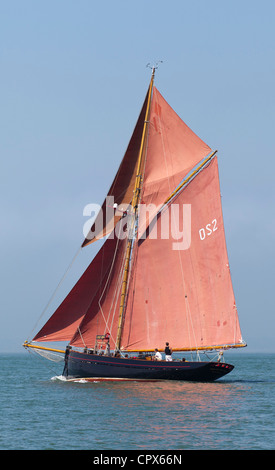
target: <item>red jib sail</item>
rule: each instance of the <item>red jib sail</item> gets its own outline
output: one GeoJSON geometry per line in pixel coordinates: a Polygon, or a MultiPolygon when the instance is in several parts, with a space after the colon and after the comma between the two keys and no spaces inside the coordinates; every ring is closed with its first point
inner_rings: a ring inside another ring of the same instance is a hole
{"type": "Polygon", "coordinates": [[[241,343],[241,334],[232,286],[227,254],[221,204],[217,161],[215,157],[177,196],[153,223],[153,229],[144,240],[139,240],[135,255],[135,263],[130,284],[122,341],[122,346],[127,349],[147,350],[157,347],[161,350],[167,340],[176,349],[192,349],[241,343]],[[170,231],[169,238],[162,226],[166,227],[170,220],[170,231]],[[184,210],[188,212],[184,217],[184,210]]]}
{"type": "MultiPolygon", "coordinates": [[[[107,278],[114,262],[119,254],[121,254],[121,247],[126,242],[123,240],[118,240],[114,235],[107,240],[91,263],[78,281],[58,308],[42,328],[33,339],[33,341],[70,341],[76,331],[79,332],[79,325],[95,300],[99,298],[99,294],[102,290],[106,283],[107,278]]],[[[102,330],[97,333],[102,335],[102,330]]]]}
{"type": "MultiPolygon", "coordinates": [[[[125,258],[125,247],[127,242],[127,238],[122,239],[114,237],[115,243],[113,254],[109,256],[110,265],[108,270],[102,278],[98,289],[86,313],[71,340],[69,344],[79,347],[94,347],[96,338],[96,335],[110,334],[109,342],[110,348],[114,349],[116,340],[120,300],[121,288],[125,258]]],[[[123,227],[123,221],[121,221],[119,226],[123,227]]]]}

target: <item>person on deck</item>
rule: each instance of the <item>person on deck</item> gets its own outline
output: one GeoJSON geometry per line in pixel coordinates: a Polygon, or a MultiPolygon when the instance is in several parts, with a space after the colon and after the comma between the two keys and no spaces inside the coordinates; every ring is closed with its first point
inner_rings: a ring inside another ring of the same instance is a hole
{"type": "Polygon", "coordinates": [[[165,353],[165,360],[168,361],[172,361],[172,349],[169,345],[169,342],[166,342],[165,353]]]}
{"type": "Polygon", "coordinates": [[[156,347],[155,352],[154,359],[158,361],[161,361],[162,360],[162,356],[160,352],[159,352],[157,348],[156,347]]]}

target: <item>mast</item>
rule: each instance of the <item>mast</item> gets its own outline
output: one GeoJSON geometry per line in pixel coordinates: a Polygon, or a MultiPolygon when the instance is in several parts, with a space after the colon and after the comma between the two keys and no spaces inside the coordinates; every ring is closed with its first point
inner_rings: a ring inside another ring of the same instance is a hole
{"type": "Polygon", "coordinates": [[[133,197],[131,205],[131,216],[132,216],[130,232],[130,236],[127,243],[125,263],[124,268],[122,285],[120,298],[120,302],[118,324],[117,336],[116,341],[116,345],[115,349],[118,350],[120,349],[122,330],[123,320],[125,305],[128,282],[128,276],[129,272],[130,262],[132,247],[132,237],[131,235],[137,218],[138,212],[138,206],[140,198],[140,193],[142,181],[142,177],[141,172],[143,160],[148,125],[149,123],[148,119],[150,110],[151,99],[153,87],[155,72],[155,67],[153,67],[152,72],[151,79],[149,87],[148,98],[145,117],[143,128],[141,141],[138,158],[137,170],[134,189],[133,193],[133,197]]]}

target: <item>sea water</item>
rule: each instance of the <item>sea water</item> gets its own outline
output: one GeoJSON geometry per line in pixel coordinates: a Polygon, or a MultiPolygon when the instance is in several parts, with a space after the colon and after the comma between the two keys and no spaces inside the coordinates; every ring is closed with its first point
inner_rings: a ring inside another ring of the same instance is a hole
{"type": "Polygon", "coordinates": [[[226,360],[236,366],[229,375],[213,383],[198,383],[174,381],[147,382],[106,382],[82,383],[66,382],[61,376],[63,364],[53,363],[24,351],[20,354],[0,354],[1,368],[0,396],[1,400],[1,420],[0,449],[21,450],[133,450],[138,451],[159,450],[270,450],[275,448],[275,354],[261,354],[242,352],[226,353],[226,360]]]}

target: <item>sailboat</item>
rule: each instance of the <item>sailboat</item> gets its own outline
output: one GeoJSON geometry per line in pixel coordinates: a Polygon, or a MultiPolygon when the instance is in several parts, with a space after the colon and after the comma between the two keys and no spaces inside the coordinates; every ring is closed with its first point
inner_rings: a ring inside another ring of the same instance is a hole
{"type": "Polygon", "coordinates": [[[64,362],[63,376],[68,380],[168,380],[213,381],[229,373],[235,366],[224,362],[223,351],[246,346],[242,338],[231,278],[226,245],[221,202],[217,154],[189,128],[169,105],[154,84],[156,66],[152,68],[152,74],[148,90],[127,149],[105,199],[81,246],[82,250],[101,239],[105,240],[95,257],[60,305],[31,341],[26,341],[23,346],[41,353],[60,353],[64,362]],[[66,347],[61,350],[42,345],[46,343],[65,342],[66,347]],[[186,360],[181,354],[191,354],[191,359],[186,360]],[[156,351],[160,353],[161,360],[156,360],[156,351]],[[200,359],[203,352],[207,359],[200,359]],[[215,352],[217,357],[209,358],[215,352]]]}

